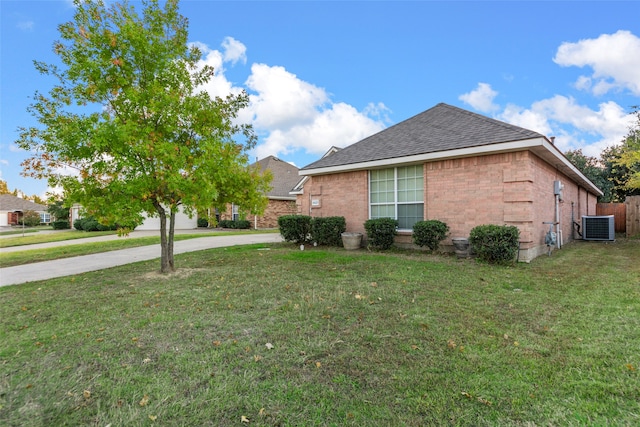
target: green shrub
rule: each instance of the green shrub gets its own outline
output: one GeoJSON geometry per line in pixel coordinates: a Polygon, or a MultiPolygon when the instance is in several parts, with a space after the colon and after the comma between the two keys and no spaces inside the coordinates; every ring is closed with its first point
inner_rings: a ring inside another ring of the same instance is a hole
{"type": "Polygon", "coordinates": [[[119,228],[128,228],[132,230],[137,226],[133,224],[125,225],[104,225],[99,223],[98,220],[91,216],[87,216],[76,220],[73,223],[74,228],[78,230],[90,232],[95,231],[105,231],[116,230],[119,228]]]}
{"type": "Polygon", "coordinates": [[[41,219],[40,214],[32,210],[28,210],[24,211],[22,216],[19,221],[20,224],[26,226],[30,227],[37,226],[41,223],[41,219]]]}
{"type": "Polygon", "coordinates": [[[220,220],[218,223],[218,227],[222,228],[237,229],[249,229],[251,225],[250,221],[246,220],[220,220]]]}
{"type": "Polygon", "coordinates": [[[199,217],[197,220],[197,226],[201,228],[205,228],[208,227],[209,223],[207,218],[205,218],[199,217]]]}
{"type": "Polygon", "coordinates": [[[311,217],[303,215],[285,215],[278,218],[278,224],[280,231],[280,233],[285,241],[300,244],[310,241],[311,225],[311,217]]]}
{"type": "Polygon", "coordinates": [[[338,246],[342,246],[341,234],[346,230],[346,222],[344,217],[340,216],[336,216],[332,217],[316,217],[311,219],[311,239],[319,245],[338,246]]]}
{"type": "Polygon", "coordinates": [[[397,233],[398,220],[390,218],[380,218],[376,219],[367,220],[364,224],[365,229],[370,246],[384,250],[390,249],[393,245],[394,241],[394,237],[397,233]]]}
{"type": "Polygon", "coordinates": [[[69,221],[65,220],[58,220],[51,223],[54,230],[59,230],[68,229],[70,228],[70,224],[69,221]]]}
{"type": "Polygon", "coordinates": [[[479,259],[492,264],[505,264],[514,262],[518,251],[519,243],[519,229],[514,226],[480,225],[471,230],[469,239],[471,246],[477,255],[479,259]]]}
{"type": "Polygon", "coordinates": [[[434,251],[438,248],[441,241],[445,239],[449,230],[448,225],[441,221],[437,220],[428,220],[424,221],[419,221],[413,225],[413,240],[415,244],[421,247],[425,246],[432,251],[434,251]]]}

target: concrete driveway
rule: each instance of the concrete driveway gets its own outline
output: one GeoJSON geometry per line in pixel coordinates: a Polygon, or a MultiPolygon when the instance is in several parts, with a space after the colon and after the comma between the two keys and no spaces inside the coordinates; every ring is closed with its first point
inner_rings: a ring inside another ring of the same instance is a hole
{"type": "MultiPolygon", "coordinates": [[[[0,286],[6,286],[61,277],[99,270],[146,260],[160,258],[160,244],[113,251],[43,262],[35,263],[0,269],[0,286]]],[[[203,237],[174,242],[174,254],[203,250],[213,248],[260,243],[271,243],[282,242],[282,236],[277,233],[266,233],[262,234],[234,234],[203,237]]],[[[64,244],[78,244],[90,241],[113,240],[114,236],[101,237],[43,244],[39,245],[20,246],[18,250],[36,249],[38,247],[49,247],[64,244]]],[[[0,251],[5,252],[16,249],[3,247],[0,251]]],[[[156,230],[153,235],[158,235],[156,230]]]]}

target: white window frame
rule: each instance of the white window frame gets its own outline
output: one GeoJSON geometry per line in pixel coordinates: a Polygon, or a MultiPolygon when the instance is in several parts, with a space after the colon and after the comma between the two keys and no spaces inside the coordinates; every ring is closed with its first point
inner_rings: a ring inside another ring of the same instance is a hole
{"type": "MultiPolygon", "coordinates": [[[[373,170],[369,171],[369,187],[368,191],[369,201],[369,218],[390,217],[388,216],[378,216],[374,217],[372,214],[372,207],[379,206],[386,206],[393,207],[394,214],[393,219],[399,220],[399,206],[416,205],[421,205],[421,215],[419,220],[424,220],[424,172],[423,165],[412,165],[408,166],[380,169],[375,171],[393,170],[393,201],[376,202],[372,202],[372,182],[373,170]],[[416,192],[417,197],[415,197],[411,200],[407,200],[400,202],[398,196],[400,192],[398,182],[399,169],[405,169],[411,167],[416,168],[419,173],[414,174],[414,178],[420,177],[421,183],[420,189],[414,186],[413,191],[416,192]]],[[[412,227],[410,228],[399,226],[399,230],[406,231],[411,231],[412,227]]]]}

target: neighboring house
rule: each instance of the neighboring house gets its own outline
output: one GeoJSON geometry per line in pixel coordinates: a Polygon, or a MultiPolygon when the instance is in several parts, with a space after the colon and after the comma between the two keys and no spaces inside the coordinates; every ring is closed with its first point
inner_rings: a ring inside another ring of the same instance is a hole
{"type": "Polygon", "coordinates": [[[24,212],[29,210],[34,211],[40,214],[41,223],[49,224],[51,221],[51,217],[46,206],[32,202],[10,194],[2,194],[0,197],[0,226],[17,225],[24,212]]]}
{"type": "Polygon", "coordinates": [[[603,193],[571,163],[553,144],[553,138],[442,103],[430,109],[304,167],[300,171],[307,179],[297,197],[298,212],[315,216],[345,216],[348,231],[364,233],[364,222],[370,218],[391,217],[399,221],[398,243],[410,244],[413,224],[420,220],[438,219],[450,226],[450,235],[443,245],[450,245],[453,237],[468,237],[472,228],[482,224],[515,225],[520,231],[520,260],[528,261],[545,252],[545,235],[550,227],[543,222],[556,221],[559,240],[566,242],[573,239],[573,221],[579,222],[582,215],[596,215],[596,198],[603,193]]]}
{"type": "MultiPolygon", "coordinates": [[[[175,230],[185,230],[197,228],[197,218],[195,215],[191,218],[181,210],[176,215],[175,230]]],[[[137,230],[160,230],[160,221],[159,217],[149,217],[145,215],[143,223],[135,228],[137,230]]],[[[82,207],[78,204],[74,204],[70,211],[71,221],[72,227],[76,219],[82,218],[82,207]]],[[[167,215],[167,230],[169,226],[169,212],[167,215]]]]}
{"type": "MultiPolygon", "coordinates": [[[[255,216],[245,218],[252,222],[252,227],[256,229],[278,228],[278,216],[297,214],[296,201],[296,196],[289,193],[300,179],[299,169],[290,163],[281,160],[273,156],[269,156],[251,165],[252,166],[259,166],[262,172],[267,170],[271,172],[273,178],[271,182],[271,190],[265,195],[268,199],[268,204],[264,212],[261,216],[255,216]]],[[[217,220],[233,220],[244,219],[237,204],[229,204],[225,212],[220,212],[216,214],[217,220]]]]}

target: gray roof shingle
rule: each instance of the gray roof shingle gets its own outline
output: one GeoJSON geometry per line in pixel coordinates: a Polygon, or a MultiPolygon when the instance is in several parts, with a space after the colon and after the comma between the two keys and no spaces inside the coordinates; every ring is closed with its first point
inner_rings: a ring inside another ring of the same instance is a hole
{"type": "Polygon", "coordinates": [[[299,169],[295,166],[287,162],[281,160],[273,156],[269,156],[255,163],[260,166],[261,171],[270,170],[273,176],[273,179],[271,183],[272,189],[267,195],[268,198],[289,199],[295,200],[295,196],[291,196],[289,193],[295,186],[298,182],[300,178],[298,173],[299,169]]]}
{"type": "Polygon", "coordinates": [[[0,211],[6,211],[10,212],[17,211],[23,211],[30,210],[38,212],[47,212],[47,207],[43,205],[35,203],[31,201],[20,198],[10,194],[0,194],[0,211]]]}
{"type": "Polygon", "coordinates": [[[302,168],[303,170],[346,165],[459,149],[544,137],[539,133],[483,116],[448,104],[440,103],[428,110],[351,145],[329,156],[323,158],[302,168]]]}

